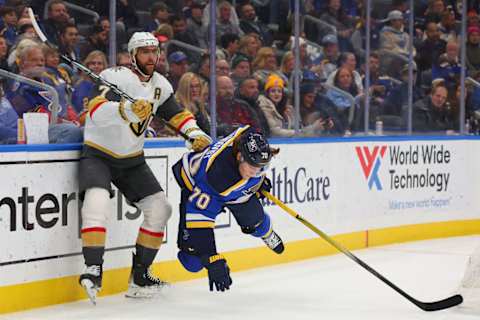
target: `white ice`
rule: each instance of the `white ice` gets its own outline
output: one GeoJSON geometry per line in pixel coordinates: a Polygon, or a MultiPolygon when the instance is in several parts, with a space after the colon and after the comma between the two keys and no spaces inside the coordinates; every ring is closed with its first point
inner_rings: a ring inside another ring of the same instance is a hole
{"type": "MultiPolygon", "coordinates": [[[[122,294],[99,299],[95,308],[86,300],[78,302],[7,315],[0,318],[13,320],[26,319],[116,319],[170,319],[183,320],[210,319],[249,319],[275,320],[279,319],[352,320],[364,319],[373,320],[431,320],[455,320],[480,319],[480,311],[455,307],[447,310],[428,313],[421,310],[342,254],[325,257],[242,272],[233,273],[233,285],[230,291],[223,293],[209,292],[206,279],[177,283],[155,300],[134,300],[125,298],[122,294]]],[[[480,242],[480,236],[472,236],[416,242],[354,251],[357,256],[415,298],[424,301],[439,300],[455,294],[462,277],[468,256],[480,242]]]]}

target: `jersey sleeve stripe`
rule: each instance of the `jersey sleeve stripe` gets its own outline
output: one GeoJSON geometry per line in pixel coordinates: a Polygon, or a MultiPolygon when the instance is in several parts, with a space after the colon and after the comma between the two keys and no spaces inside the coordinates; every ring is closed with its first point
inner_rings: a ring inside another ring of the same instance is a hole
{"type": "Polygon", "coordinates": [[[181,131],[183,126],[188,122],[195,119],[194,118],[193,116],[189,116],[185,118],[179,125],[177,129],[180,131],[181,131]]]}
{"type": "Polygon", "coordinates": [[[93,105],[90,111],[90,118],[92,118],[95,111],[97,111],[100,106],[104,104],[104,103],[108,101],[106,100],[102,100],[97,103],[93,105]]]}
{"type": "Polygon", "coordinates": [[[214,228],[215,224],[215,222],[205,221],[187,221],[186,224],[187,229],[206,228],[214,228]]]}
{"type": "Polygon", "coordinates": [[[224,191],[219,194],[225,197],[227,196],[234,191],[239,188],[243,187],[248,181],[249,180],[242,179],[224,191]]]}

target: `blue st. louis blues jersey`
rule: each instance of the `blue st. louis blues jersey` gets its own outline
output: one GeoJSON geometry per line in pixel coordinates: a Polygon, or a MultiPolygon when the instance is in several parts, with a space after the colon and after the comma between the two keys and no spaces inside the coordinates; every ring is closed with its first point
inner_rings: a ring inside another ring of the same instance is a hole
{"type": "Polygon", "coordinates": [[[177,181],[183,188],[191,190],[186,204],[185,220],[187,229],[200,228],[213,228],[215,224],[215,217],[220,214],[225,206],[246,203],[259,188],[263,182],[264,176],[254,177],[247,180],[242,179],[238,170],[238,164],[233,153],[233,141],[249,128],[246,126],[238,129],[226,137],[213,144],[201,153],[187,153],[183,157],[174,167],[174,173],[177,181]]]}

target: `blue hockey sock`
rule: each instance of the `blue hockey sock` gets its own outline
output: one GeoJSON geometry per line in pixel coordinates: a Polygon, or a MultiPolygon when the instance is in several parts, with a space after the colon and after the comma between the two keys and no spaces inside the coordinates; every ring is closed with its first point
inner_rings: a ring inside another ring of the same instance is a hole
{"type": "Polygon", "coordinates": [[[179,260],[185,269],[190,272],[198,272],[202,270],[203,269],[203,265],[199,257],[189,254],[182,250],[177,253],[177,256],[179,260]]]}

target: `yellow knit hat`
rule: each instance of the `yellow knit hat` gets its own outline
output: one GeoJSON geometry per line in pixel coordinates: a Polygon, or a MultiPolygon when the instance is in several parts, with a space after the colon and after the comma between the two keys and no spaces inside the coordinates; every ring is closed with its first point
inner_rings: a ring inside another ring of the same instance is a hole
{"type": "Polygon", "coordinates": [[[284,86],[284,82],[279,76],[275,74],[270,74],[272,75],[269,75],[265,84],[264,89],[265,93],[267,91],[274,86],[277,86],[282,88],[283,90],[284,86]]]}

